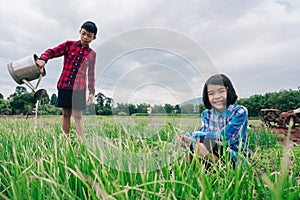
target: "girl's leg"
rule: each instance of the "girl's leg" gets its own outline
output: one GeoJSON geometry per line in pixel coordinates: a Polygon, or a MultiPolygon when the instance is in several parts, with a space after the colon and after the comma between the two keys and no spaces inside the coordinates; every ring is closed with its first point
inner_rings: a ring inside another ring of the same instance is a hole
{"type": "Polygon", "coordinates": [[[208,149],[206,145],[203,143],[198,142],[196,143],[195,144],[195,151],[197,154],[198,155],[206,160],[211,161],[215,160],[213,161],[217,162],[219,159],[219,157],[218,156],[214,154],[213,149],[208,149]]]}
{"type": "Polygon", "coordinates": [[[204,158],[210,153],[209,151],[204,144],[199,142],[195,142],[194,146],[195,145],[194,149],[195,148],[194,150],[196,153],[198,155],[203,158],[204,158]]]}
{"type": "Polygon", "coordinates": [[[63,111],[62,126],[62,127],[64,134],[69,135],[70,129],[70,120],[72,112],[72,110],[67,108],[63,108],[62,111],[63,111]]]}
{"type": "Polygon", "coordinates": [[[232,158],[229,151],[226,151],[223,146],[219,145],[216,144],[213,149],[213,155],[219,159],[220,158],[225,154],[227,154],[228,157],[229,155],[229,159],[233,166],[234,169],[235,167],[235,163],[232,158]]]}
{"type": "Polygon", "coordinates": [[[80,138],[82,138],[83,134],[83,126],[82,111],[80,110],[73,110],[73,116],[75,120],[75,125],[77,136],[80,138]]]}

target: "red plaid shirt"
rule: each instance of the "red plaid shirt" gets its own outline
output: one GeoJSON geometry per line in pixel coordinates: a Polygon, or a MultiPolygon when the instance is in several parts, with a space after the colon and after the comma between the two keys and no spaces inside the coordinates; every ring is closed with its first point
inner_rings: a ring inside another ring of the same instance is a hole
{"type": "Polygon", "coordinates": [[[62,56],[64,56],[64,66],[61,75],[57,84],[57,88],[61,89],[80,90],[86,90],[86,72],[88,69],[88,87],[90,95],[95,93],[95,67],[96,53],[88,46],[84,47],[80,41],[66,41],[58,46],[47,50],[41,55],[40,59],[46,62],[50,59],[62,56]]]}

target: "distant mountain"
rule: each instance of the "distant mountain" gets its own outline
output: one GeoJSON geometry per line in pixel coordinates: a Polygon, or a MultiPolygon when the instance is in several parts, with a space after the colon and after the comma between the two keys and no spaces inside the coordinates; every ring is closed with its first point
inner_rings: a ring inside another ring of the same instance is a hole
{"type": "Polygon", "coordinates": [[[203,102],[202,97],[198,97],[198,98],[191,99],[186,101],[180,104],[182,105],[180,106],[190,104],[196,105],[203,104],[203,102]]]}

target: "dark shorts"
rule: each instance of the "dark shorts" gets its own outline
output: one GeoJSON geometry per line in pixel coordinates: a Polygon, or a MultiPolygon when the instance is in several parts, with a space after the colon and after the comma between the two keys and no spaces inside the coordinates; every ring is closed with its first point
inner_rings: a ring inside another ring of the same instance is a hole
{"type": "MultiPolygon", "coordinates": [[[[207,150],[211,152],[213,152],[213,151],[215,147],[216,145],[217,147],[217,141],[216,143],[215,139],[203,139],[205,140],[200,143],[203,143],[207,150]]],[[[190,151],[194,153],[194,142],[192,142],[190,146],[190,151]]]]}
{"type": "Polygon", "coordinates": [[[56,107],[64,108],[68,108],[78,110],[82,110],[86,109],[86,90],[70,90],[58,89],[58,97],[56,103],[56,107]]]}
{"type": "MultiPolygon", "coordinates": [[[[207,139],[202,142],[204,144],[208,151],[209,151],[219,158],[223,156],[225,152],[226,153],[230,153],[228,152],[224,151],[224,147],[213,140],[212,140],[207,139]]],[[[232,158],[231,155],[229,158],[233,165],[233,167],[235,167],[235,163],[232,158]]],[[[194,153],[194,145],[191,144],[190,149],[190,151],[194,153]]]]}

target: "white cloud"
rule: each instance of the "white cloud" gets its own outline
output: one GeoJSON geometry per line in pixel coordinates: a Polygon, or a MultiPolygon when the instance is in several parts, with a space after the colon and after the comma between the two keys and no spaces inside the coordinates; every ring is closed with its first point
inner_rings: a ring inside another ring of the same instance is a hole
{"type": "MultiPolygon", "coordinates": [[[[210,66],[215,66],[214,72],[221,72],[227,74],[233,81],[240,96],[246,97],[256,93],[263,93],[282,89],[297,88],[300,84],[298,80],[299,68],[300,36],[300,1],[284,0],[263,0],[243,1],[231,0],[227,1],[209,0],[196,1],[192,0],[183,2],[170,0],[166,1],[151,0],[141,1],[136,0],[124,1],[119,0],[105,1],[89,1],[83,2],[78,0],[72,1],[47,1],[27,0],[23,1],[12,0],[0,2],[0,24],[1,28],[0,41],[0,63],[5,72],[1,74],[1,85],[0,92],[6,96],[12,93],[16,84],[6,70],[6,65],[9,60],[14,60],[35,53],[39,53],[68,39],[79,39],[78,31],[82,23],[86,20],[92,20],[96,22],[99,28],[98,39],[90,45],[97,50],[108,41],[123,33],[145,27],[159,27],[166,30],[172,30],[195,41],[195,47],[189,44],[190,48],[184,48],[187,43],[181,43],[182,39],[167,44],[169,49],[183,45],[181,55],[188,56],[188,60],[198,63],[203,62],[203,54],[210,59],[210,66]],[[204,53],[199,56],[198,46],[204,53]]],[[[191,63],[185,63],[183,57],[178,57],[170,52],[150,53],[145,50],[124,55],[116,61],[103,79],[106,85],[98,85],[102,92],[108,95],[113,95],[111,88],[121,76],[127,73],[128,77],[132,77],[133,72],[140,72],[139,67],[153,63],[172,67],[178,73],[190,78],[190,83],[195,85],[196,93],[201,95],[204,79],[207,75],[203,77],[192,74],[191,63]]],[[[158,82],[158,78],[170,81],[169,87],[160,87],[156,85],[148,85],[126,95],[133,99],[139,99],[141,95],[150,102],[151,96],[145,95],[150,90],[155,91],[156,95],[152,95],[153,101],[164,101],[169,96],[170,101],[175,101],[169,89],[175,86],[177,82],[172,82],[172,76],[165,76],[153,75],[152,82],[158,82]]],[[[56,59],[46,64],[47,74],[40,86],[52,92],[56,92],[56,82],[62,68],[62,59],[56,59]]],[[[97,61],[105,63],[111,58],[109,53],[121,52],[132,42],[140,41],[140,36],[126,40],[119,40],[111,46],[108,52],[97,52],[97,61]]],[[[183,82],[187,82],[185,78],[181,83],[177,84],[177,92],[180,97],[184,97],[181,86],[183,82]]],[[[129,81],[122,82],[122,87],[130,86],[129,81]]],[[[165,45],[164,41],[159,41],[155,44],[165,45]]],[[[96,70],[101,73],[102,68],[96,70]]],[[[148,68],[147,73],[151,72],[148,68]]],[[[139,88],[138,84],[135,88],[139,88]]]]}

